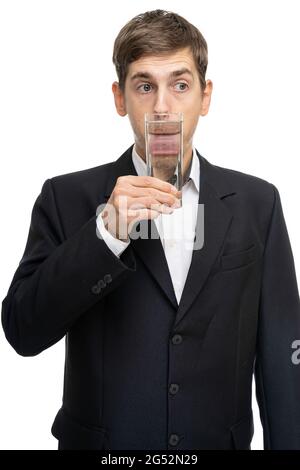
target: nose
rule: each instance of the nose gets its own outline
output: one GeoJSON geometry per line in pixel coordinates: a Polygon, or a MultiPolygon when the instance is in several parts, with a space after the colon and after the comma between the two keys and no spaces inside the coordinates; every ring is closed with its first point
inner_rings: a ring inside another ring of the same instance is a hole
{"type": "Polygon", "coordinates": [[[157,91],[156,99],[154,107],[154,113],[157,114],[166,114],[170,113],[170,106],[166,90],[161,89],[157,91]]]}

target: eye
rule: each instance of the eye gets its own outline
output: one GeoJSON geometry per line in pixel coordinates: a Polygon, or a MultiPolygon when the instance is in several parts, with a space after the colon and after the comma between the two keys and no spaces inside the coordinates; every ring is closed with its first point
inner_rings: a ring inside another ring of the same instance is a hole
{"type": "Polygon", "coordinates": [[[175,84],[175,87],[176,91],[180,91],[181,92],[186,91],[186,90],[188,87],[187,83],[183,82],[179,82],[175,84]]]}
{"type": "Polygon", "coordinates": [[[143,84],[138,87],[138,91],[140,91],[140,92],[145,94],[150,92],[152,88],[150,84],[149,83],[145,83],[143,84]]]}

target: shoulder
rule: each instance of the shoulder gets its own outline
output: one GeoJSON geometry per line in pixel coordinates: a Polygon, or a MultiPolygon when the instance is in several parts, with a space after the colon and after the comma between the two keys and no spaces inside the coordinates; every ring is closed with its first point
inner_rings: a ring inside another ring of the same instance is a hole
{"type": "Polygon", "coordinates": [[[269,207],[273,205],[275,199],[279,194],[277,187],[270,181],[261,177],[234,169],[224,167],[210,163],[203,156],[202,158],[204,163],[209,169],[209,176],[210,174],[214,185],[221,188],[225,192],[236,192],[245,201],[251,202],[252,204],[269,207]]]}
{"type": "Polygon", "coordinates": [[[86,195],[90,197],[94,194],[99,195],[101,191],[105,188],[106,182],[111,168],[114,162],[110,162],[105,164],[90,168],[53,176],[48,178],[44,184],[50,185],[55,196],[59,198],[70,197],[78,197],[82,198],[86,195]]]}
{"type": "Polygon", "coordinates": [[[67,217],[71,212],[73,219],[75,212],[79,218],[79,214],[85,214],[90,217],[95,211],[97,206],[102,199],[105,192],[106,184],[110,169],[114,162],[110,162],[102,165],[73,172],[51,176],[44,181],[39,198],[43,204],[49,205],[49,203],[58,210],[62,218],[67,217]]]}
{"type": "Polygon", "coordinates": [[[73,172],[57,175],[55,175],[50,178],[51,182],[54,186],[65,185],[69,185],[74,186],[75,184],[83,185],[86,183],[92,183],[101,179],[105,179],[110,169],[114,162],[110,162],[105,164],[94,167],[89,168],[80,170],[73,172]]]}

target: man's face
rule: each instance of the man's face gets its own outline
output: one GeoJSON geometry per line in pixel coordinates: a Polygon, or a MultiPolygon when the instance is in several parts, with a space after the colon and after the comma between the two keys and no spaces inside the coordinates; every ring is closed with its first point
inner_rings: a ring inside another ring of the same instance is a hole
{"type": "Polygon", "coordinates": [[[192,53],[188,47],[168,55],[160,56],[143,56],[129,65],[123,94],[116,81],[112,86],[117,112],[123,116],[128,115],[134,134],[137,151],[145,160],[144,113],[175,113],[182,112],[184,117],[184,160],[191,158],[193,136],[200,116],[208,113],[212,89],[212,82],[207,79],[205,90],[201,90],[199,77],[192,53]]]}

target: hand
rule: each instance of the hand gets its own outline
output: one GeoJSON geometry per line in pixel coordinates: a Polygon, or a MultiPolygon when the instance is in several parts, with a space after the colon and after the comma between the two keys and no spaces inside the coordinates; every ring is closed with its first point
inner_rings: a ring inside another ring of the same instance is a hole
{"type": "Polygon", "coordinates": [[[135,222],[145,219],[155,219],[160,213],[169,214],[173,212],[174,208],[180,207],[180,201],[181,191],[177,191],[175,187],[169,183],[157,178],[150,176],[140,176],[128,175],[119,177],[106,205],[101,213],[106,229],[116,238],[122,240],[129,241],[128,236],[135,222]]]}

